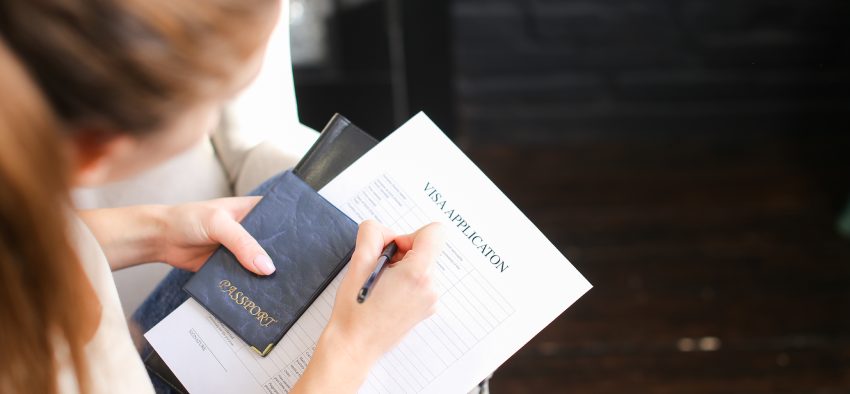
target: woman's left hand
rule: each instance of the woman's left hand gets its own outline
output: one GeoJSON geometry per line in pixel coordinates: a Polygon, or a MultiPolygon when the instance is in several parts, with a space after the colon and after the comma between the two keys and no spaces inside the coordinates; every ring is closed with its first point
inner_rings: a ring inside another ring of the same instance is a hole
{"type": "Polygon", "coordinates": [[[239,223],[252,208],[260,201],[261,197],[232,197],[170,206],[160,205],[150,205],[80,211],[80,216],[92,231],[104,251],[112,269],[116,270],[146,262],[162,261],[184,270],[197,271],[220,244],[229,249],[246,269],[260,275],[269,275],[276,270],[270,258],[260,245],[239,223]]]}
{"type": "Polygon", "coordinates": [[[229,249],[245,268],[257,274],[266,275],[273,273],[275,269],[271,259],[255,239],[239,223],[252,208],[260,201],[261,197],[233,197],[171,206],[167,207],[162,255],[162,260],[175,267],[191,271],[197,271],[220,244],[229,249]]]}

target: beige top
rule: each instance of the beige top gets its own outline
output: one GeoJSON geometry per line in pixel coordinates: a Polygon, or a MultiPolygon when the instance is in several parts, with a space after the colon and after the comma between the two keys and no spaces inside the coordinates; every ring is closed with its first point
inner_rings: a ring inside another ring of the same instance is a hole
{"type": "MultiPolygon", "coordinates": [[[[132,342],[109,265],[101,248],[87,226],[75,215],[71,220],[71,236],[85,271],[102,305],[101,320],[96,332],[86,347],[92,393],[154,393],[153,387],[144,366],[132,342]]],[[[60,364],[59,377],[59,386],[62,393],[75,393],[79,391],[76,384],[72,369],[66,359],[63,363],[62,349],[59,349],[58,359],[60,364]]]]}

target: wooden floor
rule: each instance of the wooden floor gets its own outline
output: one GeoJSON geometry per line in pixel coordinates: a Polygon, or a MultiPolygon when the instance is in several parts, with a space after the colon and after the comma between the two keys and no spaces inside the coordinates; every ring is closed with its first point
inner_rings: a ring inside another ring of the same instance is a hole
{"type": "Polygon", "coordinates": [[[850,242],[835,233],[835,219],[850,195],[850,134],[682,133],[673,134],[567,135],[558,144],[516,146],[467,141],[465,150],[596,287],[496,371],[492,384],[493,393],[551,392],[584,393],[850,393],[850,242]]]}

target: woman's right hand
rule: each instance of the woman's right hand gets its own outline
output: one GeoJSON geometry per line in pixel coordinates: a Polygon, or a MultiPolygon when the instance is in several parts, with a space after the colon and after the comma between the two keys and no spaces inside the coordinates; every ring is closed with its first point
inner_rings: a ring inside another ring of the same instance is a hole
{"type": "Polygon", "coordinates": [[[390,350],[418,323],[434,313],[438,297],[432,286],[432,273],[434,264],[444,245],[444,236],[440,223],[431,223],[412,234],[396,236],[386,227],[374,221],[365,221],[360,226],[355,247],[348,270],[338,289],[330,320],[322,334],[312,360],[293,392],[319,391],[324,392],[341,392],[356,391],[367,375],[373,364],[385,353],[390,350]],[[375,267],[378,258],[384,247],[394,240],[398,246],[398,251],[393,258],[394,263],[385,269],[381,278],[371,291],[368,299],[361,304],[356,301],[358,291],[375,267]]]}

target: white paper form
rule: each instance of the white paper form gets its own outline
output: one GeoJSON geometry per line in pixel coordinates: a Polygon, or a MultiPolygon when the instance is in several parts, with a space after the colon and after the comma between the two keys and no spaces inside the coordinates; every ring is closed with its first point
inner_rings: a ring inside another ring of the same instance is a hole
{"type": "MultiPolygon", "coordinates": [[[[322,189],[320,193],[354,220],[375,219],[404,234],[435,220],[446,222],[447,245],[435,264],[435,285],[440,296],[437,314],[417,325],[403,341],[376,364],[360,392],[464,392],[484,378],[588,290],[591,286],[519,210],[500,192],[424,114],[418,114],[322,189]]],[[[207,392],[224,389],[261,393],[287,392],[301,374],[329,317],[337,286],[344,272],[334,280],[266,359],[256,355],[198,305],[182,306],[146,335],[151,343],[190,391],[207,392]]]]}

